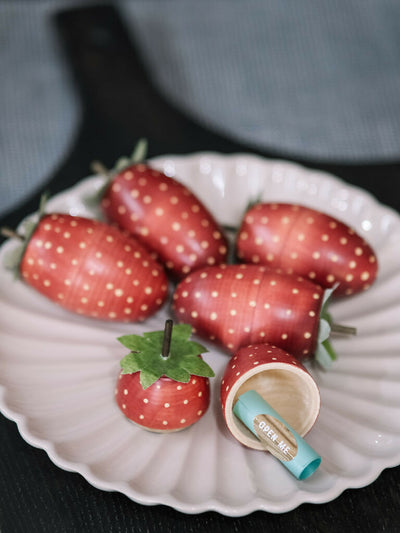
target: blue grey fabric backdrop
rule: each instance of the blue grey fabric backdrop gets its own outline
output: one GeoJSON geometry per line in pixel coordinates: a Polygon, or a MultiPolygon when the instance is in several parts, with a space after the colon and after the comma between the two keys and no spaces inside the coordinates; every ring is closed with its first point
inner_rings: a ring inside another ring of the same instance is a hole
{"type": "MultiPolygon", "coordinates": [[[[359,161],[400,159],[400,3],[395,0],[311,0],[307,1],[291,0],[122,0],[116,3],[124,14],[127,24],[135,33],[153,79],[161,92],[177,105],[203,123],[239,140],[294,156],[305,156],[323,160],[359,161]]],[[[49,176],[72,143],[79,119],[80,109],[49,16],[59,8],[94,2],[2,0],[0,6],[0,214],[4,215],[24,199],[49,176]]]]}

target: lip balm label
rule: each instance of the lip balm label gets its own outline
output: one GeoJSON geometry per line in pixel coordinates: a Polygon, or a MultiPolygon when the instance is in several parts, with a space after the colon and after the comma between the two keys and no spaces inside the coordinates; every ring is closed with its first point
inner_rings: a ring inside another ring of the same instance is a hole
{"type": "Polygon", "coordinates": [[[253,424],[254,430],[258,437],[265,445],[267,450],[273,455],[281,461],[291,461],[297,454],[298,448],[296,439],[291,431],[279,420],[271,415],[263,414],[258,414],[253,420],[253,424]]]}

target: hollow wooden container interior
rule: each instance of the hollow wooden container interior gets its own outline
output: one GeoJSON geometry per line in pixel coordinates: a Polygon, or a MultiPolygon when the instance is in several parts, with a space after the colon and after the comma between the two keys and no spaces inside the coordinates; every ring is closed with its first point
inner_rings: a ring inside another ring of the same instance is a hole
{"type": "Polygon", "coordinates": [[[318,387],[314,379],[304,366],[284,351],[271,357],[268,353],[258,353],[251,367],[243,372],[230,370],[240,369],[240,362],[241,351],[238,351],[238,360],[231,359],[224,376],[221,391],[228,391],[225,395],[221,392],[221,398],[224,417],[228,428],[235,438],[244,445],[253,449],[264,450],[264,446],[257,438],[233,413],[233,408],[239,396],[249,390],[254,390],[263,397],[300,436],[306,435],[314,425],[320,410],[320,395],[318,387]],[[237,378],[233,382],[232,374],[237,378]]]}

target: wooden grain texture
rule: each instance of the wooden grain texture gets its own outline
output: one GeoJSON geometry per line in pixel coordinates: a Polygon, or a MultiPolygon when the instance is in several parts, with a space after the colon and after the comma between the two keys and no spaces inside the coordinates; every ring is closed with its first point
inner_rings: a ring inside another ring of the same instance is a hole
{"type": "MultiPolygon", "coordinates": [[[[231,518],[212,512],[195,515],[186,515],[164,506],[147,507],[133,502],[123,495],[101,491],[93,487],[79,474],[63,471],[51,462],[45,452],[29,445],[21,437],[14,423],[0,414],[0,532],[5,533],[85,533],[218,532],[253,532],[257,531],[330,533],[343,530],[364,533],[395,533],[400,531],[400,466],[386,470],[368,487],[347,490],[332,502],[320,505],[305,504],[287,514],[277,515],[259,511],[240,518],[231,518]]],[[[250,146],[245,146],[204,129],[163,100],[149,82],[145,69],[125,33],[119,17],[111,7],[62,13],[57,21],[67,59],[71,66],[83,104],[82,125],[77,133],[75,145],[54,176],[48,178],[48,188],[55,193],[70,186],[88,174],[91,160],[101,158],[108,166],[122,153],[130,153],[134,140],[146,135],[150,142],[149,156],[209,150],[231,153],[241,151],[261,153],[250,146]],[[96,42],[99,28],[109,37],[96,42]],[[118,83],[122,75],[124,85],[118,83]]],[[[298,160],[288,154],[265,150],[262,155],[296,161],[309,167],[325,170],[373,193],[378,200],[400,211],[400,153],[398,161],[345,165],[340,162],[298,160]]],[[[1,222],[13,226],[28,213],[37,209],[42,189],[1,222]]]]}

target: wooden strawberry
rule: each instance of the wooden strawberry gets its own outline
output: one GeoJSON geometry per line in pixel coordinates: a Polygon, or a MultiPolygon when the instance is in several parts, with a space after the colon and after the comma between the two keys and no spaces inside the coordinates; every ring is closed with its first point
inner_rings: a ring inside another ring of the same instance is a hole
{"type": "Polygon", "coordinates": [[[301,360],[315,356],[323,366],[329,366],[331,360],[334,356],[329,343],[330,327],[325,318],[321,316],[327,298],[331,292],[299,276],[286,274],[263,266],[241,264],[243,265],[224,265],[203,268],[192,273],[179,283],[173,296],[173,310],[178,320],[191,324],[198,335],[216,342],[232,353],[242,346],[264,342],[269,342],[285,350],[301,360]]]}
{"type": "MultiPolygon", "coordinates": [[[[195,269],[207,265],[220,264],[226,260],[228,249],[227,241],[219,225],[203,203],[182,183],[153,168],[149,164],[136,161],[144,156],[143,150],[140,144],[131,159],[121,159],[116,169],[109,174],[109,180],[102,194],[101,207],[108,220],[128,231],[144,244],[148,249],[156,252],[160,261],[172,276],[179,279],[195,269]]],[[[96,162],[93,167],[97,172],[108,173],[96,162]]]]}
{"type": "Polygon", "coordinates": [[[29,285],[43,295],[66,309],[86,316],[105,320],[130,322],[143,320],[156,312],[166,301],[168,284],[166,276],[162,268],[141,244],[131,237],[125,236],[117,229],[95,220],[66,214],[53,213],[45,215],[41,214],[38,223],[32,224],[27,229],[23,244],[15,260],[15,266],[20,277],[29,285]]]}
{"type": "Polygon", "coordinates": [[[182,324],[173,326],[172,320],[167,320],[164,331],[146,332],[143,336],[133,335],[124,335],[117,340],[132,352],[121,360],[121,369],[115,393],[116,401],[123,414],[138,425],[155,432],[168,432],[181,430],[198,421],[206,412],[210,401],[209,378],[215,375],[207,363],[199,355],[207,351],[202,345],[190,340],[191,330],[190,325],[182,324]]]}
{"type": "Polygon", "coordinates": [[[267,265],[271,267],[280,268],[286,272],[299,274],[325,287],[331,287],[338,283],[334,296],[356,294],[369,288],[376,278],[378,265],[376,256],[370,245],[351,228],[334,218],[311,208],[293,204],[281,203],[258,203],[247,211],[240,228],[237,240],[237,256],[241,261],[267,265]]]}
{"type": "Polygon", "coordinates": [[[239,424],[233,412],[234,406],[239,396],[250,390],[254,390],[259,394],[302,436],[310,431],[318,417],[320,409],[320,394],[317,384],[306,368],[292,355],[280,348],[268,343],[261,343],[241,347],[228,361],[221,380],[220,389],[220,398],[223,416],[230,431],[241,443],[254,449],[265,450],[265,445],[243,426],[239,424]]]}

